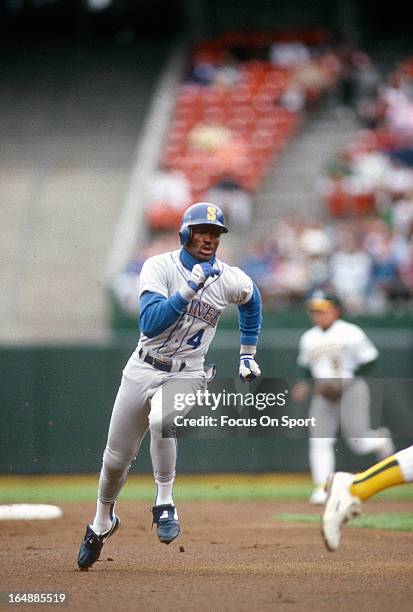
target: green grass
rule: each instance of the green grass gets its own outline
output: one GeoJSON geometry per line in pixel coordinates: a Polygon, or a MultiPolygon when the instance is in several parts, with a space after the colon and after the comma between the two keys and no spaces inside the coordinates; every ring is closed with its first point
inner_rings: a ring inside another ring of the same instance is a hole
{"type": "MultiPolygon", "coordinates": [[[[193,485],[177,484],[174,489],[174,498],[178,501],[219,501],[242,500],[305,500],[310,496],[311,487],[289,486],[280,486],[276,488],[267,486],[246,487],[240,486],[227,486],[205,487],[201,485],[193,485]]],[[[30,502],[37,503],[94,501],[96,497],[96,488],[88,485],[74,487],[70,489],[63,487],[51,487],[44,485],[32,489],[11,487],[0,492],[0,503],[13,503],[30,502]]],[[[126,501],[151,501],[155,490],[154,484],[150,483],[136,487],[126,485],[119,498],[126,501]]]]}
{"type": "MultiPolygon", "coordinates": [[[[293,474],[230,474],[188,475],[178,475],[174,491],[177,501],[277,500],[281,501],[308,500],[312,487],[309,475],[293,474]]],[[[24,502],[35,503],[94,502],[96,498],[98,475],[38,476],[0,476],[0,503],[20,503],[24,502]]],[[[152,502],[155,487],[151,476],[131,474],[120,496],[120,500],[152,502]]],[[[413,486],[401,486],[385,491],[374,499],[403,500],[413,500],[413,486]]]]}
{"type": "MultiPolygon", "coordinates": [[[[276,485],[264,482],[250,483],[229,482],[225,483],[204,483],[202,479],[198,482],[177,482],[174,491],[174,496],[177,501],[219,501],[242,500],[295,500],[306,499],[310,494],[312,486],[304,484],[284,483],[276,485]]],[[[52,482],[35,482],[33,486],[14,484],[1,488],[0,495],[0,503],[20,503],[24,502],[41,503],[75,502],[96,501],[97,477],[94,483],[86,482],[75,483],[69,486],[52,482]]],[[[155,489],[153,481],[134,482],[131,478],[120,495],[120,500],[131,501],[152,501],[155,489]]]]}
{"type": "MultiPolygon", "coordinates": [[[[413,512],[394,512],[392,513],[386,513],[372,514],[360,517],[350,522],[348,526],[355,527],[360,527],[376,529],[382,529],[396,531],[413,532],[413,512]]],[[[320,523],[320,516],[316,514],[284,513],[273,516],[274,519],[289,522],[312,523],[320,523]]]]}

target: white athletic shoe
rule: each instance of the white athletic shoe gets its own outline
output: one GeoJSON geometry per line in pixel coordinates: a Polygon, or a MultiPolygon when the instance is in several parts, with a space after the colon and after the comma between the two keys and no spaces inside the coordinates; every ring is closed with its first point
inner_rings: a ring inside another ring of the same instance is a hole
{"type": "Polygon", "coordinates": [[[361,514],[361,501],[350,493],[350,487],[354,479],[354,475],[346,472],[337,472],[329,477],[327,484],[327,499],[321,522],[321,529],[325,544],[329,551],[334,551],[338,549],[340,543],[342,527],[349,520],[361,514]]]}
{"type": "Polygon", "coordinates": [[[326,502],[327,498],[327,494],[324,486],[317,486],[313,491],[309,499],[309,503],[313,504],[314,505],[324,505],[326,502]]]}

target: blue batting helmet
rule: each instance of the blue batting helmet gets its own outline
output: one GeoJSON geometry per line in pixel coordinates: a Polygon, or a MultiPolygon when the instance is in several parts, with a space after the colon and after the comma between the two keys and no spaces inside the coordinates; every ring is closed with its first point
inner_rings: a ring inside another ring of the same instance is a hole
{"type": "Polygon", "coordinates": [[[220,208],[214,204],[207,202],[200,202],[192,205],[184,213],[179,234],[181,243],[184,246],[190,242],[191,238],[191,227],[199,225],[212,225],[220,227],[223,233],[227,233],[228,229],[225,224],[224,216],[220,208]]]}

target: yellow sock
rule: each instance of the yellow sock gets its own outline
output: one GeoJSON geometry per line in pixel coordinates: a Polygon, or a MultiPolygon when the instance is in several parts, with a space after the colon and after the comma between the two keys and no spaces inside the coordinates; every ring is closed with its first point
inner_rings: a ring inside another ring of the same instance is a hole
{"type": "Polygon", "coordinates": [[[378,463],[361,473],[356,474],[350,489],[351,494],[357,496],[360,500],[364,501],[373,495],[387,488],[404,483],[404,479],[398,462],[394,455],[393,455],[378,463]]]}

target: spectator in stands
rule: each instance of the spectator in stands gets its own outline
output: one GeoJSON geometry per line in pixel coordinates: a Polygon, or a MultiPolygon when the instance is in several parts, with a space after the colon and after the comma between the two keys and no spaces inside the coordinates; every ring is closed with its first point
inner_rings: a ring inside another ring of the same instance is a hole
{"type": "MultiPolygon", "coordinates": [[[[372,105],[377,97],[380,80],[380,75],[378,70],[369,56],[365,53],[357,50],[353,55],[354,100],[353,103],[358,117],[365,122],[369,119],[369,110],[373,108],[372,105]]],[[[371,112],[370,120],[373,116],[371,112]]]]}
{"type": "Polygon", "coordinates": [[[412,93],[411,80],[405,78],[399,73],[394,74],[389,86],[383,89],[381,94],[386,105],[385,116],[384,118],[389,130],[399,136],[402,140],[413,135],[413,98],[412,93]]]}
{"type": "Polygon", "coordinates": [[[201,52],[196,55],[186,75],[186,81],[205,86],[214,85],[219,87],[230,88],[234,86],[242,80],[242,75],[237,58],[230,49],[226,49],[221,52],[219,59],[213,60],[210,54],[201,52]]]}
{"type": "Polygon", "coordinates": [[[329,259],[332,249],[332,244],[326,227],[323,227],[320,222],[315,221],[303,228],[300,238],[300,247],[305,257],[307,272],[307,283],[305,293],[311,293],[316,289],[324,287],[328,283],[329,277],[329,259]]]}
{"type": "Polygon", "coordinates": [[[308,48],[300,41],[293,41],[289,42],[277,42],[271,45],[269,54],[271,63],[276,66],[288,68],[303,64],[310,59],[310,54],[308,48]]]}
{"type": "Polygon", "coordinates": [[[408,247],[406,236],[396,232],[391,228],[380,218],[375,218],[365,225],[363,243],[364,249],[373,257],[382,257],[384,252],[389,252],[396,261],[398,266],[404,260],[407,255],[408,247]]]}
{"type": "Polygon", "coordinates": [[[149,246],[143,247],[140,245],[136,247],[135,252],[131,260],[119,274],[114,279],[111,286],[113,295],[117,303],[126,314],[136,317],[139,308],[138,291],[139,277],[144,261],[149,257],[169,249],[173,250],[177,248],[176,232],[172,234],[164,234],[151,242],[149,246]]]}
{"type": "Polygon", "coordinates": [[[399,270],[400,278],[404,288],[405,288],[413,306],[413,238],[412,238],[409,245],[409,250],[406,259],[400,264],[399,270]]]}
{"type": "Polygon", "coordinates": [[[330,75],[323,69],[323,65],[315,58],[304,63],[296,69],[295,80],[296,84],[305,92],[306,106],[310,110],[314,110],[322,98],[330,89],[332,83],[331,82],[330,75]]]}
{"type": "Polygon", "coordinates": [[[181,208],[186,205],[190,199],[190,192],[189,183],[183,172],[172,168],[164,163],[159,168],[152,178],[147,189],[147,200],[150,202],[163,202],[174,208],[181,208]]]}
{"type": "Polygon", "coordinates": [[[244,230],[249,227],[252,220],[252,200],[251,195],[247,190],[243,189],[239,183],[231,176],[224,176],[214,185],[208,190],[205,196],[206,200],[216,203],[223,211],[230,224],[231,229],[240,230],[244,230]]]}
{"type": "Polygon", "coordinates": [[[341,243],[339,248],[332,256],[330,262],[330,280],[333,290],[338,295],[347,311],[352,314],[358,314],[365,310],[371,275],[371,257],[362,249],[353,232],[349,231],[344,231],[341,236],[341,243]]]}
{"type": "Polygon", "coordinates": [[[188,143],[190,147],[210,152],[230,146],[232,141],[232,135],[230,130],[224,126],[215,122],[201,121],[192,128],[188,135],[188,143]]]}
{"type": "Polygon", "coordinates": [[[371,222],[364,239],[364,245],[366,250],[372,258],[371,283],[369,300],[374,309],[384,311],[390,301],[394,301],[400,299],[405,299],[405,291],[399,274],[399,270],[404,261],[408,258],[409,250],[408,244],[405,237],[396,233],[382,221],[378,219],[371,222]]]}
{"type": "Polygon", "coordinates": [[[390,243],[383,243],[382,249],[376,252],[372,258],[370,295],[375,305],[375,310],[378,310],[377,306],[380,304],[381,306],[380,310],[385,311],[388,299],[392,299],[398,295],[399,285],[398,268],[397,261],[392,251],[390,243]]]}
{"type": "Polygon", "coordinates": [[[280,254],[287,257],[294,257],[298,256],[300,247],[299,246],[300,237],[303,227],[303,219],[298,215],[291,214],[287,215],[286,214],[281,216],[276,226],[274,233],[274,237],[280,254]]]}
{"type": "Polygon", "coordinates": [[[283,303],[301,303],[304,297],[308,283],[308,270],[305,262],[301,257],[293,258],[288,258],[284,256],[279,256],[275,263],[275,268],[273,273],[274,291],[275,296],[279,299],[286,298],[283,303]]]}
{"type": "Polygon", "coordinates": [[[212,83],[214,85],[228,89],[238,84],[242,79],[242,74],[238,62],[228,49],[224,54],[223,58],[219,65],[216,67],[214,77],[212,83]]]}
{"type": "Polygon", "coordinates": [[[291,112],[301,112],[305,108],[306,98],[305,91],[302,85],[293,80],[288,86],[285,91],[283,91],[280,97],[280,106],[291,112]]]}
{"type": "Polygon", "coordinates": [[[185,80],[199,85],[204,85],[206,86],[211,84],[215,78],[216,70],[215,66],[211,60],[208,55],[198,54],[189,68],[185,80]]]}
{"type": "Polygon", "coordinates": [[[361,130],[358,134],[351,153],[351,174],[349,180],[353,193],[360,192],[373,192],[379,189],[383,186],[385,175],[389,173],[391,164],[389,158],[379,149],[376,135],[373,131],[361,130]]]}
{"type": "Polygon", "coordinates": [[[401,235],[408,237],[413,235],[413,187],[405,191],[407,192],[400,199],[396,200],[391,210],[391,218],[394,229],[401,235]]]}
{"type": "Polygon", "coordinates": [[[146,202],[147,218],[149,226],[153,230],[161,231],[174,229],[179,226],[181,220],[182,212],[188,205],[191,200],[191,194],[190,185],[184,173],[176,169],[172,169],[166,164],[162,164],[149,182],[147,189],[146,202]]]}
{"type": "Polygon", "coordinates": [[[277,246],[276,241],[270,237],[252,245],[239,263],[240,268],[250,276],[260,286],[261,295],[267,304],[272,302],[275,293],[274,280],[274,271],[278,257],[277,246]]]}
{"type": "Polygon", "coordinates": [[[381,188],[382,194],[387,196],[390,203],[402,197],[409,192],[413,192],[413,170],[407,167],[395,158],[390,158],[390,162],[385,170],[383,174],[381,188]]]}

